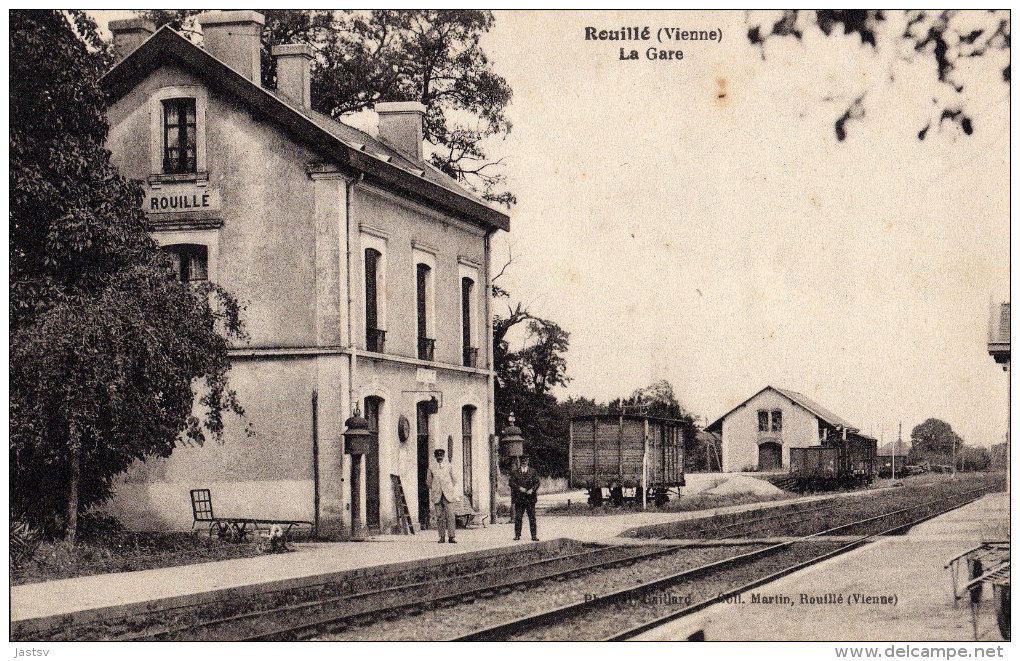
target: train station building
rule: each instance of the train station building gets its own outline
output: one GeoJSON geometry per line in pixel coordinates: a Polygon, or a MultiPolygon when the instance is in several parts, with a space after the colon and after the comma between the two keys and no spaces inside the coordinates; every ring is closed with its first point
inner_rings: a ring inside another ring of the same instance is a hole
{"type": "Polygon", "coordinates": [[[844,432],[849,436],[864,436],[856,426],[805,396],[795,391],[767,386],[706,427],[706,431],[722,434],[722,470],[728,473],[745,470],[776,471],[787,469],[790,464],[790,448],[817,446],[830,438],[843,437],[844,432]]]}
{"type": "Polygon", "coordinates": [[[361,476],[359,512],[370,532],[392,532],[398,523],[393,475],[399,478],[414,522],[428,521],[425,476],[434,448],[446,448],[468,503],[488,509],[490,437],[494,430],[489,261],[491,236],[509,228],[509,217],[426,162],[421,136],[425,107],[418,103],[378,103],[378,135],[370,135],[310,109],[311,48],[302,44],[274,46],[278,85],[274,92],[261,87],[261,14],[247,10],[202,14],[202,47],[170,29],[137,20],[111,22],[118,61],[102,80],[110,96],[108,146],[121,173],[145,184],[144,206],[154,238],[173,256],[182,280],[216,282],[241,301],[248,339],[233,350],[229,377],[247,416],[226,416],[224,441],[199,447],[180,445],[169,458],[153,458],[134,467],[118,485],[111,511],[132,527],[184,529],[192,524],[189,489],[210,488],[218,514],[315,521],[321,534],[342,539],[351,525],[351,460],[343,449],[344,422],[357,407],[370,423],[371,437],[361,476]]]}

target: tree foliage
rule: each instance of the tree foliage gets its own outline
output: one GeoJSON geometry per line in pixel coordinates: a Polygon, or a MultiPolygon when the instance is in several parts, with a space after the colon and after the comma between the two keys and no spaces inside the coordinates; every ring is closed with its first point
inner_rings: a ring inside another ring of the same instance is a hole
{"type": "MultiPolygon", "coordinates": [[[[493,319],[495,388],[495,401],[497,433],[502,430],[512,411],[526,441],[526,448],[535,469],[543,475],[560,476],[566,475],[568,464],[567,456],[569,419],[550,390],[569,382],[564,355],[569,347],[569,333],[553,321],[535,316],[519,303],[514,307],[508,307],[506,315],[495,314],[493,319]],[[523,340],[512,344],[508,335],[523,324],[523,340]]],[[[505,291],[494,286],[494,296],[498,299],[509,298],[505,291]]]]}
{"type": "Polygon", "coordinates": [[[912,442],[910,460],[915,463],[919,461],[929,461],[935,463],[952,464],[954,452],[959,452],[964,443],[947,422],[934,418],[930,418],[912,428],[911,437],[912,442]]]}
{"type": "MultiPolygon", "coordinates": [[[[975,131],[974,111],[980,112],[981,108],[968,107],[965,89],[976,82],[975,69],[996,67],[997,75],[1007,87],[1010,82],[1010,15],[1008,10],[982,12],[945,10],[938,11],[830,10],[786,10],[749,18],[747,37],[750,43],[759,47],[764,60],[768,44],[775,39],[792,38],[801,42],[807,30],[819,30],[824,36],[852,35],[859,38],[861,47],[877,51],[886,49],[895,54],[898,60],[909,62],[919,59],[927,62],[932,75],[942,93],[931,99],[930,119],[917,133],[918,140],[924,140],[933,127],[941,128],[944,123],[956,124],[965,136],[975,131]]],[[[841,141],[847,138],[847,123],[865,117],[869,82],[865,82],[843,113],[834,122],[835,135],[841,141]]],[[[889,72],[890,81],[895,80],[895,73],[889,72]]]]}
{"type": "MultiPolygon", "coordinates": [[[[275,65],[270,55],[272,45],[299,42],[310,43],[316,52],[312,73],[312,108],[336,118],[370,108],[377,102],[419,100],[427,109],[423,135],[434,147],[429,159],[435,167],[480,192],[485,198],[509,206],[515,202],[515,196],[504,189],[505,177],[500,162],[489,160],[484,145],[486,140],[504,137],[513,128],[505,112],[513,94],[507,82],[495,72],[479,41],[495,24],[491,12],[470,10],[353,11],[349,10],[257,10],[267,17],[263,37],[263,85],[275,88],[275,65]]],[[[139,13],[159,25],[194,33],[197,10],[153,10],[139,13]]]]}
{"type": "Polygon", "coordinates": [[[135,461],[153,455],[168,456],[182,437],[195,444],[221,436],[225,411],[243,412],[227,382],[227,338],[243,337],[238,304],[215,285],[193,288],[175,279],[170,262],[147,233],[140,186],[119,176],[104,146],[108,131],[104,97],[98,82],[104,60],[104,51],[85,47],[96,28],[81,12],[15,11],[11,12],[10,171],[10,471],[12,512],[53,535],[64,530],[73,541],[78,513],[109,498],[113,478],[135,461]],[[193,383],[202,378],[200,403],[207,411],[201,420],[194,415],[193,383]]]}
{"type": "Polygon", "coordinates": [[[992,445],[989,451],[989,468],[995,470],[1005,470],[1008,466],[1008,446],[1006,442],[992,445]]]}

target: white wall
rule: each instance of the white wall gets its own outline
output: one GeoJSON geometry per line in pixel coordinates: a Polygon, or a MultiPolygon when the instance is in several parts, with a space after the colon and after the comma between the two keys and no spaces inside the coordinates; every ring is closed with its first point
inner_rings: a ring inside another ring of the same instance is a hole
{"type": "Polygon", "coordinates": [[[782,445],[783,469],[789,468],[789,447],[804,447],[818,444],[818,421],[816,416],[774,390],[768,388],[728,415],[723,421],[723,470],[727,472],[738,472],[749,466],[758,467],[758,410],[781,410],[783,420],[780,438],[782,445]]]}

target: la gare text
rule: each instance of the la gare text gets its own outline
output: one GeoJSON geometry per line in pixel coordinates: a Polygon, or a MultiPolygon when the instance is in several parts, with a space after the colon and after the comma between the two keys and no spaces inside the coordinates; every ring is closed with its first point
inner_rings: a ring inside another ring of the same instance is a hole
{"type": "MultiPolygon", "coordinates": [[[[683,51],[679,50],[666,50],[655,47],[650,47],[644,53],[644,57],[649,60],[658,61],[679,61],[683,59],[683,51]]],[[[620,60],[636,60],[640,59],[638,50],[631,50],[620,48],[619,57],[620,60]]]]}

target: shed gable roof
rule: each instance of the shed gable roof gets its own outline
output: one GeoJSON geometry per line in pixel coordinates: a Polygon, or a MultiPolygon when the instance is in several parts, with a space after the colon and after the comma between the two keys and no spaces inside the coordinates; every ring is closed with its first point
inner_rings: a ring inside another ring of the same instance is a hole
{"type": "Polygon", "coordinates": [[[113,101],[121,98],[153,72],[171,61],[179,63],[243,103],[258,116],[276,124],[296,141],[306,145],[326,162],[335,164],[352,175],[363,174],[366,179],[416,201],[438,208],[456,217],[489,229],[509,230],[509,215],[492,207],[452,179],[429,164],[412,162],[401,153],[369,135],[320,113],[299,109],[235,71],[167,26],[164,26],[117,64],[102,78],[101,83],[113,101]]]}
{"type": "Polygon", "coordinates": [[[722,432],[722,421],[730,415],[767,390],[771,390],[805,409],[821,420],[835,427],[846,428],[848,432],[859,432],[858,428],[849,422],[800,393],[790,390],[777,388],[772,386],[766,386],[723,415],[705,428],[709,432],[722,432]]]}

